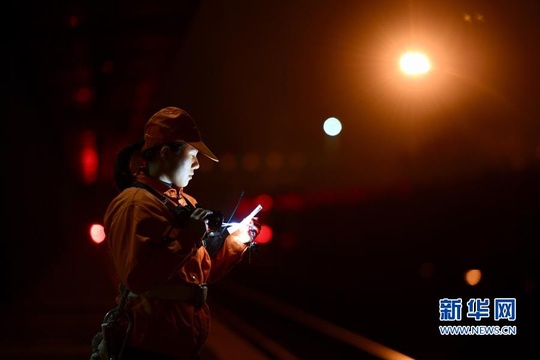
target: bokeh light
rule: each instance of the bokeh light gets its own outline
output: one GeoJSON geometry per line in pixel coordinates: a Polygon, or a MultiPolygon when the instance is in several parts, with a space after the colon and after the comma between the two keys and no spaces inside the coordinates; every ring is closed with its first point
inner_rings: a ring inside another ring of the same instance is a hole
{"type": "Polygon", "coordinates": [[[262,195],[257,196],[255,200],[256,203],[261,205],[263,207],[262,211],[267,211],[271,209],[273,205],[273,199],[270,195],[264,194],[260,194],[262,195]]]}
{"type": "Polygon", "coordinates": [[[104,227],[100,224],[92,224],[90,227],[89,233],[91,240],[97,244],[99,244],[105,240],[106,236],[104,229],[104,227]]]}
{"type": "Polygon", "coordinates": [[[74,100],[79,104],[88,104],[94,101],[95,95],[95,91],[93,88],[89,87],[85,87],[83,86],[76,90],[74,94],[74,100]]]}
{"type": "Polygon", "coordinates": [[[471,269],[465,272],[465,280],[467,284],[473,286],[477,285],[480,281],[482,277],[482,274],[480,270],[476,269],[471,269]]]}
{"type": "Polygon", "coordinates": [[[262,225],[261,228],[259,235],[256,237],[255,242],[259,244],[263,244],[267,243],[271,241],[273,236],[273,231],[271,227],[267,225],[262,225]]]}
{"type": "Polygon", "coordinates": [[[97,149],[97,141],[95,132],[90,130],[85,130],[80,135],[81,146],[80,159],[80,168],[82,179],[85,184],[89,184],[93,183],[97,180],[98,176],[99,161],[97,149]]]}
{"type": "Polygon", "coordinates": [[[279,153],[274,151],[274,152],[269,153],[266,158],[266,164],[269,170],[278,170],[282,168],[284,164],[284,160],[283,155],[279,153]]]}
{"type": "Polygon", "coordinates": [[[338,135],[341,131],[342,129],[342,125],[340,121],[336,118],[334,117],[330,117],[325,121],[323,125],[323,129],[326,134],[330,136],[334,136],[338,135]]]}
{"type": "Polygon", "coordinates": [[[416,52],[407,52],[401,56],[400,61],[400,69],[407,75],[413,76],[422,75],[428,73],[431,69],[431,65],[430,61],[426,55],[422,53],[416,52]]]}
{"type": "Polygon", "coordinates": [[[248,171],[254,171],[258,170],[261,164],[261,160],[259,155],[255,153],[251,152],[247,152],[249,153],[244,154],[241,161],[243,168],[248,171]]]}

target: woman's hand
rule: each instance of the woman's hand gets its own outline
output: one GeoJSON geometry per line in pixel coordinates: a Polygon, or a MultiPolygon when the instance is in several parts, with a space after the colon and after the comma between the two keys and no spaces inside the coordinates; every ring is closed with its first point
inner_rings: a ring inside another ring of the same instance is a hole
{"type": "Polygon", "coordinates": [[[212,214],[211,210],[200,208],[196,208],[191,214],[187,226],[188,230],[196,235],[199,239],[203,237],[207,230],[207,217],[212,214]]]}
{"type": "Polygon", "coordinates": [[[235,229],[231,234],[235,236],[239,241],[245,244],[253,242],[255,238],[259,235],[261,227],[260,223],[254,217],[250,222],[246,224],[238,223],[233,223],[234,229],[235,229]]]}
{"type": "Polygon", "coordinates": [[[258,218],[256,217],[254,217],[249,224],[248,228],[248,232],[252,242],[259,234],[261,230],[262,225],[258,222],[258,218]]]}

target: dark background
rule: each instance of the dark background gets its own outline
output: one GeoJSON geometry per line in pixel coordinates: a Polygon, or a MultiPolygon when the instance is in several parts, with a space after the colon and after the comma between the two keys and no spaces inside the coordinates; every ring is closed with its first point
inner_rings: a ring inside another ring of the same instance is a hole
{"type": "MultiPolygon", "coordinates": [[[[116,285],[103,247],[92,244],[87,233],[90,224],[101,221],[107,204],[115,194],[111,170],[116,151],[141,137],[145,121],[163,106],[181,106],[195,118],[208,145],[222,159],[218,165],[201,159],[203,166],[187,190],[208,206],[230,214],[242,190],[246,195],[238,216],[252,208],[258,195],[269,194],[275,202],[260,218],[273,229],[273,241],[260,247],[251,264],[241,264],[230,276],[248,285],[281,298],[414,357],[431,356],[457,358],[485,354],[511,356],[516,349],[531,348],[537,333],[538,268],[540,151],[539,50],[538,3],[533,1],[231,1],[57,1],[34,4],[10,1],[6,24],[8,69],[4,147],[5,234],[2,255],[2,313],[11,323],[14,314],[25,313],[35,325],[52,319],[39,317],[45,305],[56,311],[99,313],[109,305],[116,285]],[[437,334],[439,297],[517,297],[518,336],[511,338],[443,338],[437,334]],[[396,69],[397,56],[412,46],[431,54],[435,69],[423,79],[404,78],[396,69]],[[86,133],[98,154],[97,179],[83,181],[80,158],[86,133]],[[340,118],[344,131],[333,139],[322,132],[322,122],[331,115],[340,118]],[[469,268],[480,268],[484,277],[477,287],[466,286],[462,275],[469,268]],[[282,160],[282,166],[270,167],[275,158],[282,160]]],[[[68,325],[74,339],[85,339],[96,331],[83,323],[68,325]]],[[[27,322],[10,336],[25,344],[27,322]]]]}

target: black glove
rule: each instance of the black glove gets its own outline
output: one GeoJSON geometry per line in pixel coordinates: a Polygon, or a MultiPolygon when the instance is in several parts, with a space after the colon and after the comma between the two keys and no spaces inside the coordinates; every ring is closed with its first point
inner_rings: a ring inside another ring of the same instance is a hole
{"type": "Polygon", "coordinates": [[[226,234],[221,230],[219,231],[209,231],[204,239],[204,241],[206,245],[206,249],[210,256],[213,258],[222,247],[226,238],[227,234],[226,234]]]}

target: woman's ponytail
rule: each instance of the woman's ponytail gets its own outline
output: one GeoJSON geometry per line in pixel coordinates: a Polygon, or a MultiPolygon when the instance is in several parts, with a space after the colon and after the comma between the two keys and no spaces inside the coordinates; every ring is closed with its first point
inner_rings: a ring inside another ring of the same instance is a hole
{"type": "Polygon", "coordinates": [[[114,167],[114,178],[117,189],[121,191],[130,186],[134,182],[135,178],[133,171],[131,169],[132,160],[133,156],[136,152],[140,152],[144,143],[144,139],[137,142],[127,146],[120,150],[116,157],[114,167]]]}

